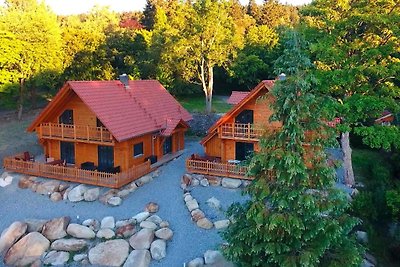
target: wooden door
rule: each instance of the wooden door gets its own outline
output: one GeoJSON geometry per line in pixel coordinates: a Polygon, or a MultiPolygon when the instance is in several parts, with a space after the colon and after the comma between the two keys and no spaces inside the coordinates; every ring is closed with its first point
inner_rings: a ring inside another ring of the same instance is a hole
{"type": "Polygon", "coordinates": [[[98,170],[101,171],[108,172],[112,172],[114,167],[114,151],[113,146],[100,146],[99,144],[98,149],[98,170]]]}
{"type": "Polygon", "coordinates": [[[172,137],[170,136],[168,137],[166,137],[166,138],[163,145],[163,155],[167,154],[172,152],[172,137]]]}
{"type": "Polygon", "coordinates": [[[61,141],[60,144],[60,157],[61,159],[66,161],[66,163],[73,164],[75,164],[75,144],[72,142],[65,142],[61,141]]]}

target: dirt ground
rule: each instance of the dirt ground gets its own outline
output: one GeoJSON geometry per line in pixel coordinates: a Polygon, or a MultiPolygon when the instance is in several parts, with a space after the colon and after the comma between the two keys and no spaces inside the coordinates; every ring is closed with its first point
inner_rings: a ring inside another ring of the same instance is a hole
{"type": "Polygon", "coordinates": [[[2,172],[3,162],[3,157],[16,154],[20,152],[29,151],[33,155],[38,155],[43,153],[42,149],[38,142],[36,133],[29,133],[25,130],[33,120],[40,113],[40,109],[34,110],[26,114],[24,114],[22,120],[18,121],[14,113],[1,113],[0,116],[0,173],[2,172]]]}

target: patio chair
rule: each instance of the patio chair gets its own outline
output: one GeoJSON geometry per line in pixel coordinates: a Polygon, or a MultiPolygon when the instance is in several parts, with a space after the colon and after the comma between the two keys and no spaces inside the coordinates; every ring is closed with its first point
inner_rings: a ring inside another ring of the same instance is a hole
{"type": "Polygon", "coordinates": [[[26,161],[30,161],[34,162],[34,156],[31,156],[29,152],[27,151],[26,151],[22,154],[24,154],[23,160],[26,161]]]}

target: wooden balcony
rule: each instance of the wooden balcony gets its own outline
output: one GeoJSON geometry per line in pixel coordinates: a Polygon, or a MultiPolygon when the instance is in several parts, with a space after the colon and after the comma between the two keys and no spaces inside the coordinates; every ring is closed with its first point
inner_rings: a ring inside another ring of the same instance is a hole
{"type": "Polygon", "coordinates": [[[152,171],[150,164],[150,160],[142,164],[134,166],[126,171],[119,173],[111,173],[85,170],[73,167],[69,167],[53,165],[43,163],[19,160],[14,157],[6,157],[4,160],[4,167],[6,170],[35,176],[51,178],[59,180],[107,187],[114,188],[119,188],[135,180],[152,171]]]}
{"type": "Polygon", "coordinates": [[[208,175],[235,178],[252,180],[252,177],[247,177],[246,174],[248,169],[247,166],[243,166],[234,164],[227,163],[211,162],[213,161],[199,160],[189,159],[185,161],[188,172],[208,175]]]}
{"type": "Polygon", "coordinates": [[[264,130],[260,128],[255,127],[254,124],[229,123],[224,123],[219,129],[219,134],[220,138],[231,139],[249,141],[258,141],[264,132],[264,130]]]}
{"type": "Polygon", "coordinates": [[[52,123],[42,123],[36,129],[40,139],[42,138],[47,139],[53,139],[63,141],[81,142],[99,144],[106,145],[110,145],[114,144],[113,138],[110,132],[106,128],[102,127],[96,127],[77,125],[64,124],[52,123]]]}

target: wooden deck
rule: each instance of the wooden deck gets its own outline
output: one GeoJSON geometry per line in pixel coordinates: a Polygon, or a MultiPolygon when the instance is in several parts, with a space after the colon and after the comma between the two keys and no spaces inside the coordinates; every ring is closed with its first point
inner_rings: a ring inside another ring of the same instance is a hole
{"type": "Polygon", "coordinates": [[[230,123],[225,123],[220,127],[219,132],[220,138],[231,139],[239,140],[258,141],[259,139],[262,135],[264,131],[263,129],[255,127],[253,124],[230,123]]]}
{"type": "Polygon", "coordinates": [[[234,164],[226,163],[222,163],[209,161],[189,159],[185,161],[188,172],[208,175],[244,179],[252,180],[254,178],[246,176],[248,170],[247,166],[242,166],[234,164]]]}
{"type": "Polygon", "coordinates": [[[91,143],[99,144],[104,145],[113,145],[114,143],[113,138],[111,134],[106,128],[102,127],[94,127],[78,125],[74,125],[53,123],[41,123],[36,129],[39,138],[59,140],[62,141],[69,141],[91,143]]]}
{"type": "Polygon", "coordinates": [[[126,171],[117,174],[95,171],[85,170],[73,167],[69,167],[53,165],[43,163],[17,160],[13,157],[6,157],[4,160],[4,168],[9,171],[12,171],[29,175],[51,178],[59,180],[88,184],[113,188],[119,188],[139,178],[153,170],[150,166],[150,160],[142,164],[134,166],[126,171]]]}

